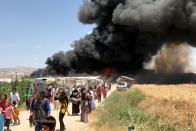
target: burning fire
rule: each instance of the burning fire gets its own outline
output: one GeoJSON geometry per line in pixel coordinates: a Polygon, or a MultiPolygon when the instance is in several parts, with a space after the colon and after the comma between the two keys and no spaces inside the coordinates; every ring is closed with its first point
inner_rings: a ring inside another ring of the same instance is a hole
{"type": "Polygon", "coordinates": [[[102,75],[104,78],[108,78],[112,76],[114,73],[115,75],[116,69],[112,67],[113,68],[108,68],[110,67],[106,68],[103,72],[102,75]]]}

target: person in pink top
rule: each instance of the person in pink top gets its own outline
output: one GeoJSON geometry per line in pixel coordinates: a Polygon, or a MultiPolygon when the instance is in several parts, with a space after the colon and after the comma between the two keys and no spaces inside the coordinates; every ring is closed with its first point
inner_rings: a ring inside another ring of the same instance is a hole
{"type": "Polygon", "coordinates": [[[104,85],[103,96],[105,100],[107,96],[107,89],[104,85]]]}
{"type": "Polygon", "coordinates": [[[12,105],[11,105],[9,100],[6,101],[6,107],[4,112],[3,110],[5,117],[4,115],[5,119],[5,123],[7,128],[7,131],[9,131],[10,122],[12,118],[12,105]]]}

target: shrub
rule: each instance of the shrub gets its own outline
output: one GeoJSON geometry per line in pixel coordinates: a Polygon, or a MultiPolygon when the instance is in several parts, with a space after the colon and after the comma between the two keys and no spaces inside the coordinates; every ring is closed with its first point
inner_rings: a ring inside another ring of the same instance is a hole
{"type": "Polygon", "coordinates": [[[126,128],[131,125],[135,125],[136,126],[138,130],[142,130],[159,131],[176,131],[176,128],[172,125],[159,122],[159,121],[151,116],[146,114],[138,109],[137,106],[139,103],[145,99],[145,95],[139,90],[135,88],[129,90],[125,92],[120,92],[116,91],[111,94],[103,103],[97,111],[97,122],[96,120],[95,125],[102,126],[108,126],[112,128],[119,127],[126,128]]]}
{"type": "Polygon", "coordinates": [[[24,103],[26,99],[24,95],[25,93],[26,95],[26,91],[25,88],[30,87],[32,86],[30,85],[34,82],[30,79],[24,79],[24,77],[21,81],[15,80],[11,81],[10,83],[6,82],[0,82],[0,96],[3,94],[7,94],[9,100],[10,98],[10,92],[11,92],[13,87],[16,87],[17,89],[17,93],[19,94],[20,98],[20,105],[24,103]]]}

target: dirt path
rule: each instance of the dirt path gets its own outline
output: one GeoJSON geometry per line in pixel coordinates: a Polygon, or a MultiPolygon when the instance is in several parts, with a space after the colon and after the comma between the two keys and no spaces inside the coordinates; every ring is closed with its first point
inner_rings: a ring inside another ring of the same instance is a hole
{"type": "MultiPolygon", "coordinates": [[[[68,131],[87,131],[87,130],[89,131],[88,124],[86,124],[82,122],[80,122],[80,118],[79,114],[78,116],[69,116],[67,113],[66,116],[64,118],[64,122],[67,129],[65,130],[68,131]]],[[[29,111],[22,111],[21,113],[20,111],[20,116],[21,124],[19,125],[13,126],[11,125],[10,129],[13,131],[34,131],[34,127],[31,128],[29,125],[29,119],[28,121],[29,115],[29,111]]],[[[51,106],[52,110],[51,115],[55,117],[57,121],[56,128],[56,130],[59,130],[60,128],[58,118],[59,110],[53,110],[53,106],[51,103],[51,106]]],[[[71,114],[72,106],[72,104],[69,104],[69,108],[68,109],[71,114]]],[[[113,86],[111,91],[107,94],[110,95],[113,90],[115,90],[114,86],[113,86]]],[[[98,104],[96,99],[96,106],[100,105],[99,104],[99,102],[98,104]]]]}
{"type": "MultiPolygon", "coordinates": [[[[64,122],[67,129],[67,131],[79,131],[80,129],[84,129],[86,126],[87,125],[81,122],[80,121],[80,116],[68,116],[66,113],[66,116],[64,118],[64,122]]],[[[20,113],[21,124],[20,125],[12,126],[11,125],[11,130],[14,131],[34,131],[34,127],[31,128],[29,125],[28,116],[29,118],[29,111],[24,111],[20,113]]],[[[60,129],[58,118],[59,111],[58,110],[54,110],[52,109],[51,115],[55,117],[57,121],[56,128],[57,130],[60,129]]],[[[71,114],[71,103],[69,106],[69,111],[71,114]]],[[[53,109],[53,106],[52,107],[53,109]]]]}

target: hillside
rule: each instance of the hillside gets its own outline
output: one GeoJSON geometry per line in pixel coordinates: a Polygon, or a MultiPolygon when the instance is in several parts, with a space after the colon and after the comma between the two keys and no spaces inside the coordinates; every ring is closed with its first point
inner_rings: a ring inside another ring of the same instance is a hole
{"type": "Polygon", "coordinates": [[[12,68],[0,68],[0,78],[11,78],[16,77],[16,71],[17,73],[17,77],[21,77],[27,75],[27,76],[31,74],[33,71],[37,70],[37,68],[27,67],[16,67],[12,68]]]}

